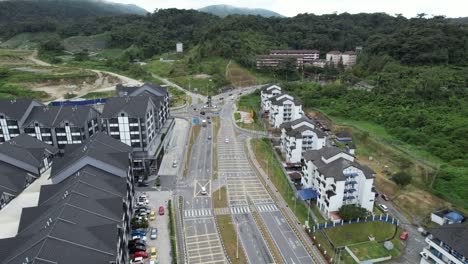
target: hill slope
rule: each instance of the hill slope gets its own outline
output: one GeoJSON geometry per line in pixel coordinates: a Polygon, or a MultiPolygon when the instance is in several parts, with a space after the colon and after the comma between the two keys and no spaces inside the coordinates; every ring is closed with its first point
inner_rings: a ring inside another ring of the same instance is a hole
{"type": "Polygon", "coordinates": [[[0,22],[5,24],[19,22],[36,20],[53,19],[61,20],[70,19],[74,19],[83,17],[106,16],[114,15],[131,14],[145,15],[147,11],[135,5],[129,5],[112,3],[100,0],[9,0],[5,1],[0,1],[0,22]]]}
{"type": "Polygon", "coordinates": [[[277,13],[270,10],[258,8],[249,8],[237,7],[229,5],[211,5],[199,9],[199,11],[208,13],[216,15],[221,17],[225,17],[229,15],[235,14],[244,15],[259,15],[265,17],[283,17],[283,16],[277,13]]]}

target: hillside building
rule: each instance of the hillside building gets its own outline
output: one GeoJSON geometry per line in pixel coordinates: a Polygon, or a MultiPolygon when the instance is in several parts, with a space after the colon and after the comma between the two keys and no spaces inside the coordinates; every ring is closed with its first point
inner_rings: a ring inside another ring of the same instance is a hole
{"type": "Polygon", "coordinates": [[[464,264],[468,263],[468,225],[465,223],[461,223],[457,224],[453,224],[427,229],[430,235],[425,238],[426,245],[423,249],[423,256],[420,261],[420,264],[430,264],[434,263],[439,264],[444,264],[448,263],[453,264],[464,264]]]}
{"type": "Polygon", "coordinates": [[[298,119],[304,114],[302,110],[302,105],[296,100],[291,96],[287,94],[281,94],[272,97],[269,99],[271,107],[268,112],[270,125],[274,128],[279,128],[281,124],[298,119]]]}

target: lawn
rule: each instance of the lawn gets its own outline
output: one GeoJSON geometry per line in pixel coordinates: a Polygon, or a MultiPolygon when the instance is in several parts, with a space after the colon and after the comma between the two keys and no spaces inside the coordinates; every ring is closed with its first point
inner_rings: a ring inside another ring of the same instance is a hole
{"type": "MultiPolygon", "coordinates": [[[[293,191],[288,181],[281,168],[281,164],[274,158],[271,147],[267,139],[251,139],[252,148],[254,151],[255,157],[264,171],[268,173],[269,177],[282,196],[286,201],[291,209],[295,214],[298,219],[301,223],[305,223],[308,218],[308,211],[307,207],[298,201],[295,207],[295,202],[293,196],[293,191]]],[[[312,221],[312,217],[308,220],[312,221]]]]}
{"type": "Polygon", "coordinates": [[[245,255],[241,247],[241,245],[239,242],[239,257],[240,258],[236,259],[236,255],[237,245],[236,246],[237,239],[235,230],[235,226],[233,225],[232,220],[230,215],[220,215],[215,217],[216,219],[224,245],[226,251],[232,264],[243,264],[248,263],[245,255]]]}
{"type": "Polygon", "coordinates": [[[331,240],[336,245],[334,246],[338,247],[369,241],[369,235],[373,235],[377,241],[381,241],[386,240],[391,238],[395,230],[395,226],[389,223],[382,221],[373,221],[375,222],[360,223],[329,228],[326,231],[331,240]]]}
{"type": "Polygon", "coordinates": [[[241,96],[239,99],[237,103],[237,107],[239,111],[247,112],[253,114],[253,120],[254,122],[250,124],[240,123],[236,123],[241,127],[247,129],[262,131],[264,130],[264,128],[261,117],[260,112],[260,107],[261,101],[259,92],[257,92],[250,94],[241,96]]]}
{"type": "Polygon", "coordinates": [[[92,99],[107,98],[116,96],[116,92],[114,91],[110,91],[106,92],[92,92],[88,93],[85,95],[81,96],[81,98],[88,99],[92,99]]]}
{"type": "Polygon", "coordinates": [[[228,206],[228,202],[227,198],[226,187],[224,186],[212,193],[213,207],[216,208],[227,208],[228,206]]]}
{"type": "Polygon", "coordinates": [[[214,116],[212,117],[213,133],[212,141],[213,149],[213,179],[218,179],[218,169],[217,150],[217,136],[219,132],[220,126],[220,121],[219,116],[214,116]]]}

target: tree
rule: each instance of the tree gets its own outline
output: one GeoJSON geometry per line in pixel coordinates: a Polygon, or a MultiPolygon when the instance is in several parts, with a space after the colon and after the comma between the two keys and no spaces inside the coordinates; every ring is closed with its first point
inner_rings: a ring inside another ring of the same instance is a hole
{"type": "Polygon", "coordinates": [[[351,204],[349,205],[344,205],[339,209],[338,213],[341,218],[346,221],[354,220],[358,218],[363,218],[369,215],[369,212],[364,208],[356,206],[356,205],[351,204]]]}
{"type": "Polygon", "coordinates": [[[83,61],[88,59],[89,58],[89,54],[87,49],[84,49],[79,52],[75,54],[74,59],[77,61],[83,61]]]}
{"type": "Polygon", "coordinates": [[[39,48],[41,52],[46,51],[55,52],[64,50],[64,46],[62,40],[56,37],[52,37],[46,41],[41,43],[39,48]]]}
{"type": "Polygon", "coordinates": [[[402,171],[402,172],[395,173],[392,177],[393,181],[402,187],[404,187],[410,184],[412,180],[412,176],[406,172],[402,171]]]}

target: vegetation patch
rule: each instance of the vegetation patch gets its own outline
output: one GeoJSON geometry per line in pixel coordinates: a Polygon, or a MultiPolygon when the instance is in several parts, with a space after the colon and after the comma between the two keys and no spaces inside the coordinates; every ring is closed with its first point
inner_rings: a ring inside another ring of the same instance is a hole
{"type": "Polygon", "coordinates": [[[116,92],[114,91],[109,91],[107,92],[91,92],[86,94],[82,96],[81,97],[81,98],[88,99],[95,99],[104,98],[108,98],[116,96],[116,92]]]}
{"type": "Polygon", "coordinates": [[[224,247],[229,257],[230,263],[237,264],[241,264],[248,263],[247,259],[242,248],[240,241],[239,242],[238,258],[236,258],[237,246],[237,237],[235,227],[233,223],[230,215],[220,215],[216,217],[217,224],[220,231],[221,238],[223,241],[224,247]]]}
{"type": "Polygon", "coordinates": [[[213,201],[213,207],[216,208],[227,208],[228,206],[227,191],[225,186],[222,186],[221,188],[214,192],[213,193],[212,197],[213,201]]]}
{"type": "Polygon", "coordinates": [[[253,123],[247,124],[249,123],[238,123],[239,126],[243,128],[248,129],[261,131],[265,130],[262,122],[260,106],[261,106],[260,92],[256,91],[255,93],[244,95],[240,97],[237,103],[237,110],[250,113],[253,117],[253,123]]]}

